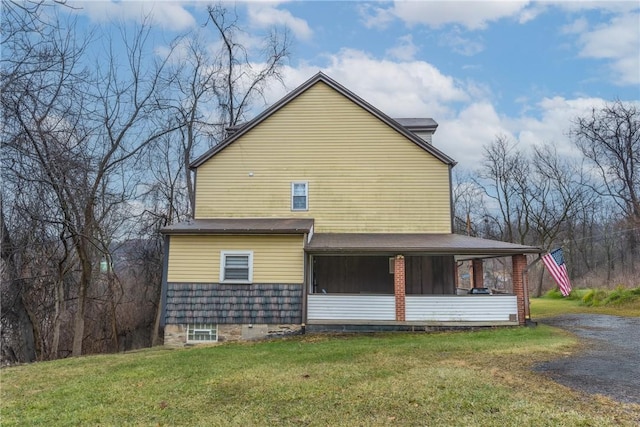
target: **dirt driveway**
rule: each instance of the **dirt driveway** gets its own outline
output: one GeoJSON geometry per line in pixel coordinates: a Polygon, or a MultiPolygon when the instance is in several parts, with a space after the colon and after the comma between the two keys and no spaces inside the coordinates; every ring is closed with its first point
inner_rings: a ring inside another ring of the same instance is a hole
{"type": "Polygon", "coordinates": [[[602,315],[580,314],[570,314],[541,320],[539,322],[561,328],[576,334],[585,343],[585,349],[572,356],[537,365],[535,371],[545,373],[561,384],[593,394],[601,394],[622,402],[640,404],[640,317],[632,318],[602,315]]]}

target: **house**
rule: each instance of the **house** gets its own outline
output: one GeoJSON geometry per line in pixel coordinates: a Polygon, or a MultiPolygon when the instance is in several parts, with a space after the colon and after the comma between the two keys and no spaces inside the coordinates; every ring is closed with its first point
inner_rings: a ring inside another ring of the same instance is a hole
{"type": "Polygon", "coordinates": [[[320,72],[252,120],[233,130],[225,139],[191,164],[197,175],[194,220],[164,228],[166,250],[163,280],[162,321],[168,346],[194,342],[254,338],[300,331],[345,330],[428,329],[435,326],[524,325],[528,306],[525,293],[526,255],[542,252],[537,248],[452,234],[451,169],[456,162],[430,143],[438,123],[430,119],[393,119],[320,72]],[[504,295],[456,295],[456,268],[458,260],[473,260],[475,285],[482,288],[482,258],[511,256],[513,267],[513,293],[504,295]]]}

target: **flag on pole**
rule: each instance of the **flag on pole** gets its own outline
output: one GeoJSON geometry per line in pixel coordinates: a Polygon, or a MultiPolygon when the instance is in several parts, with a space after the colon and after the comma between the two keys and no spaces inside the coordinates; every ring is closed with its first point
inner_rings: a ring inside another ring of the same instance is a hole
{"type": "Polygon", "coordinates": [[[562,249],[558,248],[544,255],[542,259],[549,272],[557,283],[563,296],[568,296],[571,291],[571,285],[566,266],[564,262],[563,253],[562,249]]]}

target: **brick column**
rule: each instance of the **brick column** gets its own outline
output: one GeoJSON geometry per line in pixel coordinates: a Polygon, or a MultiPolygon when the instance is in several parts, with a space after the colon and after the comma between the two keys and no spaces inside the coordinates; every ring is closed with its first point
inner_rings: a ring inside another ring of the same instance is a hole
{"type": "Polygon", "coordinates": [[[525,299],[525,289],[526,283],[525,272],[527,264],[526,257],[524,254],[512,256],[512,272],[513,291],[517,299],[518,321],[520,325],[525,325],[525,304],[529,303],[525,299]]]}
{"type": "Polygon", "coordinates": [[[473,288],[483,288],[484,286],[483,275],[484,277],[483,270],[483,260],[479,259],[473,259],[472,262],[473,284],[473,288]]]}
{"type": "Polygon", "coordinates": [[[403,255],[396,255],[394,262],[394,283],[395,305],[396,321],[405,321],[406,318],[405,313],[405,298],[406,294],[405,283],[405,260],[403,255]]]}

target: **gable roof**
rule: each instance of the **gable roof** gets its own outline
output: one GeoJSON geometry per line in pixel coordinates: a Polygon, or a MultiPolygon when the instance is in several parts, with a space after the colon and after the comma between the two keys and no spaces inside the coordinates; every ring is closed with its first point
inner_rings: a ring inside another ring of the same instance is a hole
{"type": "Polygon", "coordinates": [[[318,71],[318,73],[292,91],[270,107],[235,131],[233,134],[210,149],[191,163],[190,168],[195,169],[220,152],[268,118],[311,87],[320,82],[324,83],[370,113],[424,150],[432,155],[444,163],[453,166],[457,163],[454,160],[410,131],[397,121],[393,119],[323,73],[318,71]]]}

